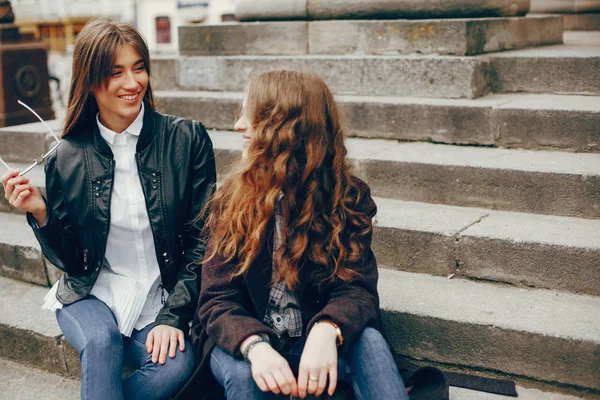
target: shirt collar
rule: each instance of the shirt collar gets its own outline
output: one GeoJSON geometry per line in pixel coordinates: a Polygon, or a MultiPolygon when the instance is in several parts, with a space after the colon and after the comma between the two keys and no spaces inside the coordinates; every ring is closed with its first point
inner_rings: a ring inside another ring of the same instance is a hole
{"type": "MultiPolygon", "coordinates": [[[[129,127],[124,130],[123,133],[128,133],[135,136],[139,136],[141,132],[143,124],[144,110],[144,103],[142,102],[141,110],[136,118],[129,127]]],[[[97,123],[101,135],[105,141],[112,145],[114,144],[115,138],[118,133],[115,132],[104,126],[100,121],[98,112],[96,119],[97,123]]]]}

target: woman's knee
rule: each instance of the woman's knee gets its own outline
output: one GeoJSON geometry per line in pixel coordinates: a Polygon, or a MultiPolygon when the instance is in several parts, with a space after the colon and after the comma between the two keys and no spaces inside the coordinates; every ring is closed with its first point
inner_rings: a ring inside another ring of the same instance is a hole
{"type": "Polygon", "coordinates": [[[101,325],[95,327],[84,334],[83,350],[100,354],[107,353],[109,354],[115,352],[123,352],[122,336],[119,330],[110,326],[101,325]]]}
{"type": "Polygon", "coordinates": [[[60,327],[65,337],[79,352],[86,351],[101,354],[105,352],[110,352],[111,349],[117,348],[122,352],[122,338],[115,321],[105,321],[101,318],[93,318],[82,321],[77,318],[77,314],[71,314],[67,308],[62,310],[57,310],[56,316],[60,327]]]}
{"type": "Polygon", "coordinates": [[[181,386],[190,378],[194,371],[195,363],[195,359],[191,344],[187,340],[186,343],[185,350],[182,352],[178,349],[174,358],[167,357],[165,364],[161,366],[161,376],[173,383],[176,383],[175,386],[181,386]]]}

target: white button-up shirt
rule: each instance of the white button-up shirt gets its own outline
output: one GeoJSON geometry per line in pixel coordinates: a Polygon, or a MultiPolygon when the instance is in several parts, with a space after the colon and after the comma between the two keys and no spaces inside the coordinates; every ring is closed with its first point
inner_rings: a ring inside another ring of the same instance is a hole
{"type": "MultiPolygon", "coordinates": [[[[134,328],[139,330],[153,322],[162,307],[161,298],[161,280],[154,242],[135,157],[137,142],[143,125],[144,106],[134,122],[123,132],[119,134],[114,132],[102,125],[97,116],[97,123],[101,135],[111,148],[115,162],[114,178],[110,206],[110,223],[104,262],[91,294],[106,304],[114,313],[121,333],[126,336],[130,336],[134,328]]],[[[45,308],[55,309],[60,307],[54,304],[45,304],[45,308]]]]}

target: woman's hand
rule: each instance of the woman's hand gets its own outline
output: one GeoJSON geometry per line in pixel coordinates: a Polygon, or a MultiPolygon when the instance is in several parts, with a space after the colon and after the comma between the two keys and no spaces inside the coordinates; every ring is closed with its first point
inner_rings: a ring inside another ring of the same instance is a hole
{"type": "Polygon", "coordinates": [[[185,339],[183,331],[167,325],[158,325],[151,330],[147,337],[146,346],[149,354],[152,353],[152,362],[156,364],[157,360],[160,364],[165,364],[167,355],[168,354],[170,358],[174,358],[177,351],[177,344],[179,341],[179,348],[182,353],[185,349],[185,339]]]}
{"type": "Polygon", "coordinates": [[[328,394],[332,396],[336,389],[338,373],[337,369],[338,357],[336,342],[337,336],[337,332],[333,325],[324,321],[313,326],[309,334],[301,357],[299,369],[298,384],[299,397],[304,399],[307,394],[314,394],[319,397],[324,391],[329,377],[329,382],[328,394]]]}
{"type": "Polygon", "coordinates": [[[29,178],[18,176],[20,171],[14,169],[7,172],[2,178],[2,183],[5,193],[5,197],[9,204],[15,208],[22,211],[31,213],[37,221],[40,227],[46,225],[47,214],[46,205],[39,190],[29,183],[29,178]]]}
{"type": "MultiPolygon", "coordinates": [[[[283,357],[266,342],[262,342],[255,345],[250,350],[248,354],[248,359],[251,364],[251,369],[253,378],[260,390],[264,392],[271,392],[275,394],[283,393],[285,395],[289,395],[298,396],[298,391],[296,381],[287,360],[283,357]]],[[[252,336],[245,340],[241,347],[244,348],[244,344],[248,343],[252,336]]]]}

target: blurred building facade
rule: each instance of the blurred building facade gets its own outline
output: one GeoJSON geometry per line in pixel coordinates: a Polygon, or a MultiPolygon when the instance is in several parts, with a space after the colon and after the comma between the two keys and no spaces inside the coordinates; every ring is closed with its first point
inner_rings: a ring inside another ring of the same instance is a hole
{"type": "Polygon", "coordinates": [[[137,26],[145,35],[151,52],[163,54],[176,53],[178,49],[178,26],[191,23],[202,24],[215,24],[232,19],[234,12],[234,0],[137,0],[136,15],[137,26]]]}
{"type": "Polygon", "coordinates": [[[66,53],[84,24],[93,17],[105,16],[121,22],[133,24],[139,28],[147,39],[150,50],[154,53],[176,53],[178,48],[178,40],[177,27],[182,24],[195,23],[213,24],[233,18],[235,0],[69,0],[11,0],[17,23],[22,32],[30,32],[44,41],[52,53],[66,53]]]}

